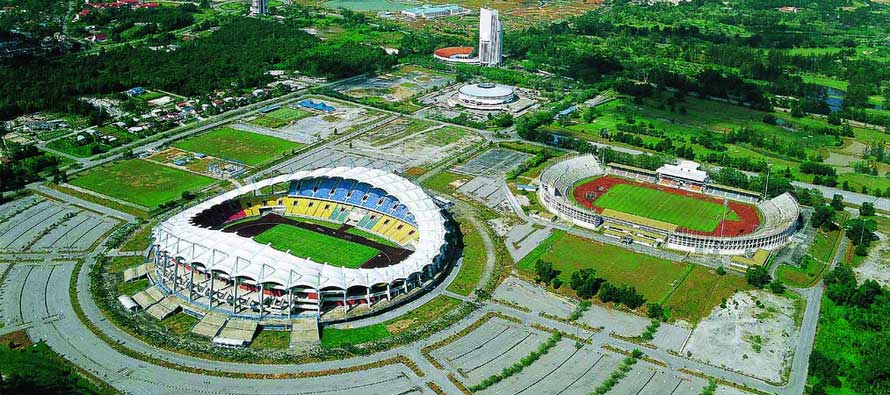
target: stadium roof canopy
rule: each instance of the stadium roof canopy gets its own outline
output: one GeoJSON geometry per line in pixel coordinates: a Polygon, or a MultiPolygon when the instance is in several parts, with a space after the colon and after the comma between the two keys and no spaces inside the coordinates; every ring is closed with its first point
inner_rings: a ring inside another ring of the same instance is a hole
{"type": "Polygon", "coordinates": [[[161,223],[154,231],[154,236],[161,249],[190,263],[194,262],[212,270],[221,271],[230,276],[247,278],[257,283],[273,282],[286,287],[306,286],[318,289],[329,287],[369,286],[407,278],[411,275],[423,271],[441,251],[445,243],[445,221],[438,207],[420,187],[401,177],[381,170],[359,167],[338,167],[304,171],[278,176],[238,188],[205,201],[182,212],[161,223]],[[197,214],[214,206],[256,191],[268,186],[302,179],[319,177],[342,178],[364,182],[382,189],[405,205],[415,217],[419,236],[414,252],[399,263],[382,268],[364,269],[354,269],[331,265],[298,257],[234,234],[200,227],[191,223],[191,219],[197,214]]]}
{"type": "Polygon", "coordinates": [[[509,86],[499,84],[487,83],[480,83],[478,84],[470,84],[462,86],[459,90],[462,93],[469,96],[484,98],[488,97],[497,98],[511,95],[514,93],[514,89],[509,86]]]}
{"type": "Polygon", "coordinates": [[[677,165],[667,164],[657,169],[658,176],[665,176],[689,180],[702,183],[708,181],[708,173],[699,169],[699,164],[692,161],[681,160],[677,165]]]}

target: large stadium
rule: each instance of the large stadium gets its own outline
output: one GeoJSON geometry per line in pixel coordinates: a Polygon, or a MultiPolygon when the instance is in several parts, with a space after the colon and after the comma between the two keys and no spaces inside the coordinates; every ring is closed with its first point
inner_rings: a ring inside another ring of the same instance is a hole
{"type": "Polygon", "coordinates": [[[381,170],[357,167],[319,168],[280,176],[243,186],[210,199],[177,214],[158,225],[153,231],[156,272],[161,290],[185,300],[182,306],[204,312],[214,311],[230,315],[265,319],[297,317],[301,315],[322,316],[330,312],[342,312],[359,305],[393,304],[402,295],[420,292],[439,277],[448,262],[450,229],[439,207],[421,188],[398,176],[381,170]]]}
{"type": "Polygon", "coordinates": [[[755,193],[713,183],[695,162],[682,161],[676,165],[666,165],[654,171],[615,164],[603,167],[594,155],[582,155],[567,158],[547,168],[540,176],[539,198],[547,210],[565,220],[582,227],[599,231],[605,235],[627,242],[671,249],[698,254],[733,255],[753,254],[759,250],[773,250],[784,245],[798,228],[800,209],[795,199],[788,193],[764,201],[755,193]]]}

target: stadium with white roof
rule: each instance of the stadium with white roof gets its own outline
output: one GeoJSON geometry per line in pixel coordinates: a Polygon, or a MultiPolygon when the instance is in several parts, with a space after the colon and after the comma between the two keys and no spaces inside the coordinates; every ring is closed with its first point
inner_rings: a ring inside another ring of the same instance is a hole
{"type": "Polygon", "coordinates": [[[159,279],[158,285],[167,294],[175,295],[197,310],[221,312],[230,315],[254,318],[289,318],[301,315],[318,316],[334,311],[338,314],[362,305],[395,304],[406,295],[422,292],[441,275],[450,258],[451,228],[440,208],[420,187],[397,175],[376,169],[356,167],[321,168],[278,176],[241,187],[210,199],[185,210],[162,222],[153,231],[155,272],[159,279]],[[315,226],[321,231],[357,242],[378,246],[382,252],[359,267],[350,267],[299,256],[256,241],[249,235],[278,224],[299,221],[304,228],[323,223],[327,226],[315,226]]]}

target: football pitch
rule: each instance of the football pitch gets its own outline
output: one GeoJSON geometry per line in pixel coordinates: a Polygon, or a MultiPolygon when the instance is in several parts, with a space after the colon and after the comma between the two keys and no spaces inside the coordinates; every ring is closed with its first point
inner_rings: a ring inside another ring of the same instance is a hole
{"type": "MultiPolygon", "coordinates": [[[[674,224],[680,227],[696,231],[711,232],[719,225],[723,218],[724,207],[720,204],[708,201],[629,184],[617,184],[610,188],[593,202],[597,207],[608,209],[674,224]]],[[[726,207],[726,220],[740,221],[738,214],[726,207]]]]}
{"type": "Polygon", "coordinates": [[[305,110],[290,108],[281,108],[264,114],[250,122],[260,126],[276,129],[287,126],[291,122],[312,116],[313,114],[305,110]]]}
{"type": "Polygon", "coordinates": [[[140,159],[133,159],[115,163],[111,165],[94,168],[87,171],[82,175],[70,181],[70,184],[152,209],[163,203],[180,198],[183,192],[196,190],[212,184],[216,181],[212,178],[180,170],[159,164],[140,159]]]}
{"type": "Polygon", "coordinates": [[[295,256],[303,258],[308,258],[315,262],[350,268],[357,268],[378,254],[378,250],[367,246],[287,224],[279,224],[254,237],[255,241],[262,244],[267,244],[271,243],[271,247],[281,251],[286,251],[295,256]]]}
{"type": "Polygon", "coordinates": [[[239,161],[249,165],[257,165],[273,159],[291,150],[303,146],[301,144],[274,137],[223,127],[204,134],[192,137],[175,143],[175,147],[188,151],[210,155],[222,159],[239,161]]]}

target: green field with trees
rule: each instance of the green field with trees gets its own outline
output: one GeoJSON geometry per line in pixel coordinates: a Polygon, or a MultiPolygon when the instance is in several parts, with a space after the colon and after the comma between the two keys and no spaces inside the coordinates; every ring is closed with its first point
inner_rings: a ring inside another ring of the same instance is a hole
{"type": "Polygon", "coordinates": [[[192,192],[216,183],[214,179],[140,159],[130,159],[91,169],[70,180],[71,184],[76,186],[152,209],[168,202],[180,199],[184,192],[192,192]]]}
{"type": "Polygon", "coordinates": [[[240,161],[248,165],[258,165],[277,158],[284,154],[302,146],[301,144],[278,138],[241,130],[223,127],[207,133],[176,142],[173,146],[189,151],[208,155],[228,160],[240,161]]]}

